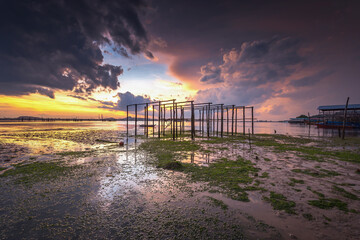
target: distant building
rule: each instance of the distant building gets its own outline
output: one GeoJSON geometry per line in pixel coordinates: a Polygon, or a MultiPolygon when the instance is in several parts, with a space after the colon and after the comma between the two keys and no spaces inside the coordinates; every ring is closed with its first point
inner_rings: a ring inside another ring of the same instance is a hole
{"type": "MultiPolygon", "coordinates": [[[[319,110],[319,114],[322,118],[322,121],[317,124],[319,127],[330,128],[338,128],[343,126],[344,118],[345,105],[329,105],[325,106],[319,106],[317,109],[319,110]]],[[[360,104],[349,104],[347,108],[347,112],[346,123],[345,127],[348,128],[360,128],[360,104]]]]}

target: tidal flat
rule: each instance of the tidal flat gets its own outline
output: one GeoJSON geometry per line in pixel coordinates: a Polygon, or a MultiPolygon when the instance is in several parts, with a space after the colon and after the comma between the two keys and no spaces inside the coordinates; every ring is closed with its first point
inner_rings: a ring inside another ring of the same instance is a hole
{"type": "Polygon", "coordinates": [[[66,129],[8,131],[0,133],[0,239],[44,238],[65,239],[71,238],[88,239],[151,239],[341,239],[356,239],[360,234],[358,226],[360,218],[360,138],[349,138],[343,141],[336,138],[310,138],[281,135],[260,134],[244,137],[244,135],[207,138],[200,137],[192,141],[186,134],[175,141],[165,136],[160,139],[131,138],[126,141],[124,132],[119,130],[83,129],[66,129]],[[127,143],[123,148],[117,144],[122,139],[127,143]]]}

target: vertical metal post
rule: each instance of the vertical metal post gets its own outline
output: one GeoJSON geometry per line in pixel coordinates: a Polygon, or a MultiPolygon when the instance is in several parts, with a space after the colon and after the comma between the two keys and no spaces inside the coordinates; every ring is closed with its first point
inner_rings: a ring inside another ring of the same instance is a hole
{"type": "Polygon", "coordinates": [[[209,135],[210,133],[209,134],[210,126],[210,103],[208,104],[207,115],[207,137],[211,136],[209,135]]]}
{"type": "Polygon", "coordinates": [[[237,115],[238,109],[236,106],[235,111],[235,135],[237,135],[237,122],[238,124],[237,115]]]}
{"type": "Polygon", "coordinates": [[[173,133],[172,131],[173,139],[174,141],[175,139],[175,120],[174,122],[175,115],[175,111],[174,113],[175,109],[175,100],[173,100],[172,115],[173,115],[172,124],[173,125],[172,128],[173,133]]]}
{"type": "Polygon", "coordinates": [[[137,104],[135,104],[135,138],[137,135],[137,104]]]}
{"type": "Polygon", "coordinates": [[[191,103],[191,137],[193,141],[195,138],[195,122],[194,109],[194,105],[192,100],[191,103]]]}
{"type": "Polygon", "coordinates": [[[204,131],[205,133],[204,128],[204,114],[205,110],[203,106],[202,113],[202,136],[204,136],[204,131]]]}
{"type": "Polygon", "coordinates": [[[145,108],[146,106],[146,110],[145,114],[146,112],[145,116],[146,126],[145,125],[146,129],[146,137],[148,137],[148,129],[149,131],[148,124],[148,114],[149,116],[148,111],[148,104],[147,102],[145,108]]]}
{"type": "Polygon", "coordinates": [[[229,133],[229,111],[228,107],[226,108],[227,112],[227,136],[229,133]]]}
{"type": "Polygon", "coordinates": [[[223,104],[221,104],[221,137],[223,137],[223,119],[224,121],[223,116],[223,104]]]}
{"type": "Polygon", "coordinates": [[[170,124],[171,136],[173,133],[173,118],[172,120],[173,116],[173,110],[171,106],[169,110],[170,110],[170,124]]]}
{"type": "Polygon", "coordinates": [[[155,119],[154,121],[155,113],[155,105],[152,105],[152,111],[153,109],[152,116],[152,123],[153,127],[152,125],[153,132],[153,136],[154,138],[155,130],[155,119]]]}
{"type": "Polygon", "coordinates": [[[253,111],[254,113],[253,108],[255,107],[251,107],[252,121],[252,135],[254,135],[254,116],[253,111]]]}
{"type": "Polygon", "coordinates": [[[161,130],[160,131],[161,127],[161,101],[159,101],[159,107],[158,112],[159,110],[158,115],[158,138],[160,138],[161,130]]]}
{"type": "Polygon", "coordinates": [[[212,119],[213,123],[212,121],[213,125],[212,123],[213,128],[212,131],[214,137],[215,133],[215,109],[213,109],[212,112],[212,119]]]}
{"type": "Polygon", "coordinates": [[[198,118],[199,126],[199,130],[201,134],[201,111],[199,108],[199,120],[198,118]]]}
{"type": "Polygon", "coordinates": [[[127,137],[128,139],[129,131],[128,118],[129,117],[128,114],[128,110],[129,106],[127,106],[127,112],[126,123],[127,133],[127,137]]]}
{"type": "Polygon", "coordinates": [[[232,136],[234,133],[234,104],[232,107],[232,127],[231,125],[232,136]]]}
{"type": "Polygon", "coordinates": [[[216,112],[216,136],[220,135],[219,134],[219,108],[217,105],[216,112]]]}
{"type": "Polygon", "coordinates": [[[163,120],[164,118],[163,130],[163,134],[165,137],[166,123],[166,109],[165,104],[163,108],[164,108],[164,117],[163,120]]]}
{"type": "Polygon", "coordinates": [[[178,136],[178,112],[177,103],[175,103],[175,125],[176,135],[176,139],[178,136]]]}
{"type": "Polygon", "coordinates": [[[247,134],[245,132],[245,106],[243,106],[243,135],[247,134]]]}

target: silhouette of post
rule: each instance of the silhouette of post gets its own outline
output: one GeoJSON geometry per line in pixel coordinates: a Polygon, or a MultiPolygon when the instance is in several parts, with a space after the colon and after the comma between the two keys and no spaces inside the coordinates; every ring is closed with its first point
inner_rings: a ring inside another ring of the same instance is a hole
{"type": "Polygon", "coordinates": [[[255,107],[251,107],[251,114],[252,118],[251,116],[252,121],[251,119],[252,123],[252,135],[254,135],[254,113],[253,108],[255,107]]]}
{"type": "Polygon", "coordinates": [[[137,104],[135,104],[135,138],[137,135],[137,104]]]}
{"type": "Polygon", "coordinates": [[[232,127],[231,125],[232,136],[234,133],[234,105],[232,105],[232,127]]]}
{"type": "Polygon", "coordinates": [[[223,104],[221,104],[221,137],[223,137],[223,119],[224,121],[223,116],[223,104]]]}
{"type": "Polygon", "coordinates": [[[191,103],[191,137],[193,141],[195,138],[195,122],[194,109],[194,105],[192,100],[191,103]]]}
{"type": "Polygon", "coordinates": [[[342,131],[342,138],[344,141],[345,135],[345,128],[347,115],[347,111],[349,99],[349,98],[348,96],[346,103],[344,114],[343,128],[342,131]]]}
{"type": "Polygon", "coordinates": [[[237,121],[238,123],[237,119],[237,115],[238,109],[236,106],[235,111],[235,135],[237,135],[237,121]]]}
{"type": "Polygon", "coordinates": [[[243,106],[243,135],[247,134],[245,132],[245,106],[243,106]]]}
{"type": "Polygon", "coordinates": [[[129,118],[128,114],[128,110],[129,106],[127,106],[127,115],[126,119],[127,133],[127,139],[129,134],[128,131],[129,128],[128,125],[129,127],[128,122],[128,116],[129,118]]]}
{"type": "Polygon", "coordinates": [[[159,110],[158,115],[158,138],[160,138],[160,133],[161,135],[160,131],[161,127],[161,101],[159,101],[159,107],[158,112],[159,110]]]}

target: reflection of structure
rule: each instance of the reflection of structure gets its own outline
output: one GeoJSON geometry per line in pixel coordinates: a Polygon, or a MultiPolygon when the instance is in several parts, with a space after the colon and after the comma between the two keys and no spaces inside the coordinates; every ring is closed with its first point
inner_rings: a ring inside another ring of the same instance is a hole
{"type": "Polygon", "coordinates": [[[349,104],[347,107],[346,119],[345,118],[345,111],[346,105],[338,105],[320,106],[318,107],[319,113],[319,114],[322,118],[321,122],[317,124],[319,126],[317,127],[328,128],[338,128],[343,127],[344,119],[346,120],[346,121],[345,128],[360,128],[360,104],[349,104]]]}
{"type": "Polygon", "coordinates": [[[177,102],[173,99],[171,100],[134,104],[127,105],[127,136],[129,136],[129,108],[134,109],[134,118],[135,124],[134,135],[138,136],[138,120],[142,121],[141,127],[143,127],[145,136],[148,137],[151,135],[150,131],[152,130],[152,137],[156,134],[159,138],[166,135],[166,133],[170,133],[174,139],[185,133],[185,125],[190,125],[191,138],[194,139],[196,134],[211,136],[235,135],[238,134],[237,124],[240,120],[243,124],[242,134],[245,134],[246,113],[248,109],[251,111],[251,116],[249,119],[251,122],[252,134],[254,134],[254,121],[253,106],[242,106],[218,104],[206,103],[195,103],[192,101],[177,102]],[[149,117],[149,111],[152,111],[152,116],[149,117]],[[141,110],[141,119],[138,117],[141,110]],[[143,106],[143,109],[138,108],[143,106]]]}

